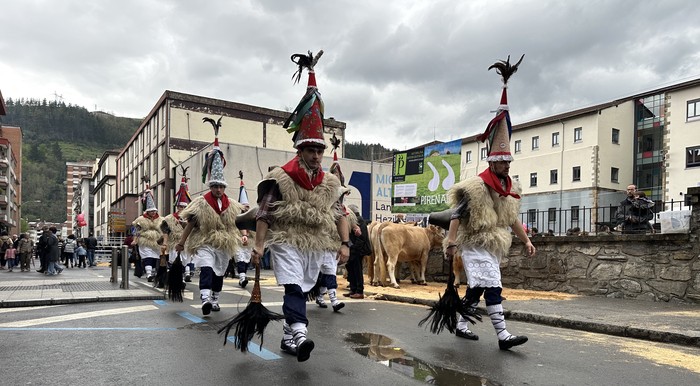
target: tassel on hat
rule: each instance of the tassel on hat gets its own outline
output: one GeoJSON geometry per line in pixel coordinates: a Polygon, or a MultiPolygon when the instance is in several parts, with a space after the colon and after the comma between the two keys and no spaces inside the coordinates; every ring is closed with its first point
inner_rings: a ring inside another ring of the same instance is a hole
{"type": "Polygon", "coordinates": [[[333,154],[333,162],[329,168],[329,172],[337,176],[344,188],[345,184],[344,176],[341,169],[338,159],[337,150],[341,142],[334,133],[330,141],[331,141],[333,154]]]}
{"type": "Polygon", "coordinates": [[[489,123],[484,133],[477,137],[478,141],[485,142],[488,138],[488,154],[486,161],[490,162],[501,161],[512,161],[513,159],[510,148],[510,140],[512,128],[507,101],[507,83],[509,79],[517,70],[524,57],[524,54],[517,63],[513,65],[509,64],[510,56],[504,61],[500,61],[490,66],[489,69],[495,68],[497,73],[502,76],[503,86],[500,104],[496,112],[496,116],[489,123]]]}
{"type": "Polygon", "coordinates": [[[223,117],[220,117],[217,122],[210,118],[207,117],[203,118],[203,122],[208,122],[214,127],[215,139],[212,149],[206,154],[202,174],[202,183],[206,182],[209,187],[216,185],[228,186],[225,180],[223,170],[226,165],[226,161],[224,155],[219,146],[218,133],[221,127],[221,121],[223,117]]]}
{"type": "Polygon", "coordinates": [[[298,70],[292,75],[295,85],[299,81],[304,68],[308,70],[309,75],[306,93],[283,126],[289,132],[294,134],[292,138],[294,148],[302,147],[305,145],[313,145],[325,148],[323,115],[324,115],[324,105],[317,87],[316,83],[314,67],[323,53],[321,49],[314,58],[311,51],[306,54],[295,54],[291,56],[291,60],[298,65],[298,70]]]}

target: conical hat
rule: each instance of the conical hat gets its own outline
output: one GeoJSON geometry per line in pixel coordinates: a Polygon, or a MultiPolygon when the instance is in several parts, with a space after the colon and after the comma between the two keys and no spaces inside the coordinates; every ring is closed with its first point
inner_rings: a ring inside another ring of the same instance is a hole
{"type": "Polygon", "coordinates": [[[221,126],[221,121],[222,117],[215,121],[211,118],[205,117],[202,122],[209,122],[214,128],[215,135],[214,146],[205,156],[204,164],[202,172],[202,183],[206,182],[208,186],[219,185],[228,186],[225,180],[223,170],[226,165],[226,161],[222,152],[219,146],[218,136],[218,132],[221,126]]]}
{"type": "Polygon", "coordinates": [[[299,148],[305,146],[311,145],[327,147],[324,138],[324,125],[323,121],[324,111],[324,104],[317,86],[316,81],[314,67],[316,63],[323,53],[321,49],[315,58],[309,50],[308,55],[300,54],[294,54],[290,59],[300,67],[295,73],[296,81],[298,81],[304,68],[308,69],[308,80],[306,93],[293,112],[283,126],[289,132],[295,132],[292,138],[294,148],[299,148]]]}
{"type": "Polygon", "coordinates": [[[181,183],[179,188],[175,196],[175,206],[187,206],[192,200],[188,190],[187,178],[183,171],[183,175],[181,179],[181,183]]]}
{"type": "Polygon", "coordinates": [[[243,205],[249,205],[249,201],[247,191],[243,180],[242,179],[240,183],[239,196],[239,203],[243,205]]]}

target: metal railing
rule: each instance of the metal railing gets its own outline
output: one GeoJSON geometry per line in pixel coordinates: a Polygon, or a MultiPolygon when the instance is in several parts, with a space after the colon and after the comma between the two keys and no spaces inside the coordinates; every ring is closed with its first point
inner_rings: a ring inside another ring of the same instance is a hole
{"type": "MultiPolygon", "coordinates": [[[[618,206],[612,205],[603,207],[573,207],[568,209],[530,210],[520,213],[520,221],[531,230],[536,229],[538,234],[560,235],[575,234],[591,234],[614,231],[618,224],[617,214],[618,206]]],[[[660,231],[660,222],[658,212],[688,209],[684,201],[672,201],[666,202],[657,201],[652,211],[654,216],[648,222],[655,231],[660,231]]]]}

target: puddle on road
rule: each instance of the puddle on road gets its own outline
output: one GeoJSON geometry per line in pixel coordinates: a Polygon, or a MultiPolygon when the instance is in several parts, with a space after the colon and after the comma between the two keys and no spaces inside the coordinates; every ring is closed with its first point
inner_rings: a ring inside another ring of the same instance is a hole
{"type": "Polygon", "coordinates": [[[352,344],[352,349],[356,352],[388,367],[393,370],[417,380],[430,384],[437,385],[494,386],[499,384],[487,379],[426,362],[410,355],[402,348],[394,346],[392,339],[380,334],[368,333],[351,333],[346,336],[345,341],[352,344]]]}

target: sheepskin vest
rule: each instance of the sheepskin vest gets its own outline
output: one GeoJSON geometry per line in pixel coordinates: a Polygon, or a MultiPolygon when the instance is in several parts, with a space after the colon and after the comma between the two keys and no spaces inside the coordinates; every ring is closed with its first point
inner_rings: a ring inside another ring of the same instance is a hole
{"type": "Polygon", "coordinates": [[[235,224],[236,216],[241,213],[243,206],[236,201],[229,198],[230,205],[221,215],[217,214],[215,210],[209,205],[203,196],[195,198],[179,215],[184,221],[194,221],[195,225],[187,240],[185,247],[188,254],[195,255],[200,247],[206,245],[224,252],[230,256],[233,256],[237,248],[241,247],[241,235],[235,224]]]}
{"type": "Polygon", "coordinates": [[[163,235],[160,228],[163,218],[159,217],[153,220],[147,218],[142,215],[135,219],[132,224],[137,227],[138,245],[141,247],[149,248],[156,251],[160,251],[160,248],[158,244],[158,239],[163,235]]]}
{"type": "Polygon", "coordinates": [[[336,251],[340,245],[335,216],[332,207],[339,198],[340,180],[330,173],[325,173],[322,182],[311,191],[298,186],[286,173],[282,168],[275,168],[266,178],[276,180],[282,196],[281,200],[274,203],[274,220],[269,229],[267,243],[272,244],[287,243],[296,247],[302,251],[336,251]]]}
{"type": "Polygon", "coordinates": [[[174,249],[176,245],[180,240],[184,230],[184,225],[187,223],[183,223],[172,214],[170,214],[164,218],[161,227],[162,232],[168,234],[168,238],[167,247],[169,251],[174,249]]]}
{"type": "MultiPolygon", "coordinates": [[[[462,181],[454,185],[448,192],[448,201],[452,207],[457,206],[465,195],[469,197],[468,211],[470,215],[468,221],[460,221],[456,242],[465,246],[483,248],[499,259],[507,254],[512,242],[512,237],[510,228],[517,220],[520,207],[520,201],[511,196],[503,197],[488,187],[480,177],[476,176],[462,181]]],[[[513,181],[512,191],[519,194],[521,190],[520,185],[517,181],[513,181]]]]}

